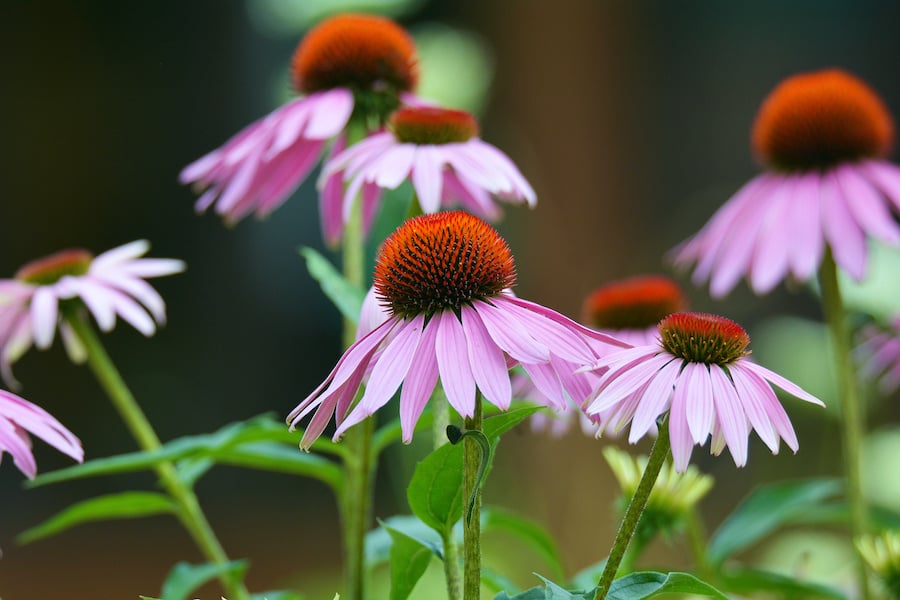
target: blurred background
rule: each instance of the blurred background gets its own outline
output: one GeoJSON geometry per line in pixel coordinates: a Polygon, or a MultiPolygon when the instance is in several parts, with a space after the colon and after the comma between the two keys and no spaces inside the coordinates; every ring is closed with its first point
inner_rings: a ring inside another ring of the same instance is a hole
{"type": "MultiPolygon", "coordinates": [[[[511,207],[500,225],[518,261],[519,294],[577,318],[583,296],[607,280],[648,272],[670,272],[663,255],[700,228],[718,206],[759,170],[749,150],[749,129],[761,100],[783,77],[801,71],[836,66],[855,72],[879,91],[894,115],[900,114],[898,2],[689,2],[563,1],[292,0],[9,2],[0,3],[2,57],[0,201],[0,276],[9,277],[25,262],[63,248],[84,247],[96,253],[135,239],[150,239],[153,256],[185,259],[188,272],[154,282],[169,305],[169,324],[150,340],[123,325],[103,340],[164,440],[211,430],[268,411],[282,418],[327,374],[340,354],[339,315],[320,294],[296,251],[302,245],[323,249],[312,180],[264,223],[250,219],[229,230],[213,215],[195,216],[193,192],[176,184],[179,169],[289,98],[287,66],[304,30],[331,12],[347,8],[388,13],[410,28],[422,50],[423,95],[479,113],[483,138],[507,152],[538,191],[537,211],[511,207]]],[[[75,501],[110,491],[151,488],[151,476],[110,477],[26,491],[21,474],[6,460],[0,470],[0,594],[4,599],[59,598],[94,600],[154,595],[174,562],[200,558],[173,518],[107,522],[77,528],[51,539],[19,547],[14,536],[75,501]]],[[[197,486],[200,498],[231,557],[250,557],[249,586],[255,590],[294,586],[315,598],[332,598],[340,574],[337,516],[329,490],[316,482],[222,467],[211,472],[197,486]]],[[[534,435],[524,427],[503,439],[485,499],[546,523],[557,538],[570,574],[605,556],[614,534],[616,485],[600,454],[603,443],[574,433],[560,440],[534,435]]],[[[683,278],[695,309],[724,314],[748,326],[756,360],[780,370],[826,400],[832,399],[830,372],[815,294],[799,285],[756,299],[743,284],[721,303],[683,278]]],[[[712,530],[757,481],[837,473],[840,459],[833,413],[788,402],[802,448],[773,457],[755,437],[745,470],[695,450],[695,462],[718,481],[703,505],[704,524],[712,530]]],[[[46,352],[31,351],[15,368],[26,398],[45,407],[82,438],[88,459],[129,451],[134,444],[86,368],[70,365],[59,345],[46,352]]],[[[894,504],[900,493],[885,472],[895,472],[897,407],[874,402],[870,421],[878,433],[870,451],[870,494],[894,504]]],[[[403,486],[423,448],[399,447],[387,455],[380,472],[376,516],[407,513],[403,486]]],[[[757,552],[759,560],[789,570],[800,564],[839,576],[843,556],[810,557],[811,539],[796,532],[757,552]]],[[[897,295],[877,286],[896,285],[897,257],[883,251],[875,268],[875,282],[853,296],[883,316],[900,308],[897,295]]],[[[529,555],[518,564],[493,563],[524,587],[541,564],[529,555]]],[[[683,553],[677,545],[653,547],[650,559],[677,567],[683,553]]],[[[69,463],[37,441],[38,465],[43,473],[69,463]]],[[[814,545],[824,549],[833,535],[819,531],[814,545]]]]}

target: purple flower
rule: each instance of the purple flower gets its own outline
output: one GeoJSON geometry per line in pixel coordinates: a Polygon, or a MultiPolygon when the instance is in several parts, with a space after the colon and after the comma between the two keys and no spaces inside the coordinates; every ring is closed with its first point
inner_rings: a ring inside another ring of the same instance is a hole
{"type": "Polygon", "coordinates": [[[749,336],[739,325],[722,317],[699,313],[677,313],[666,318],[658,325],[661,342],[608,354],[594,363],[593,368],[600,371],[599,383],[585,403],[587,414],[602,414],[604,426],[619,430],[630,422],[629,442],[635,443],[651,429],[660,415],[669,413],[668,425],[675,468],[682,473],[687,467],[694,444],[702,445],[711,437],[711,453],[718,455],[727,445],[736,465],[743,466],[747,462],[749,432],[753,429],[774,454],[778,452],[780,437],[796,453],[798,442],[790,420],[771,388],[772,384],[803,400],[822,406],[822,402],[784,378],[748,359],[749,336]]]}
{"type": "Polygon", "coordinates": [[[699,284],[709,279],[712,296],[726,296],[744,275],[757,294],[768,292],[789,275],[802,282],[814,276],[828,248],[837,264],[858,281],[865,276],[868,261],[867,238],[874,238],[894,246],[900,243],[900,229],[895,218],[900,212],[900,168],[884,160],[893,139],[893,121],[880,99],[864,82],[841,70],[829,70],[792,76],[780,84],[763,103],[753,129],[755,151],[770,168],[740,189],[696,235],[674,250],[675,263],[684,266],[696,263],[693,278],[699,284]]]}
{"type": "Polygon", "coordinates": [[[53,447],[77,461],[82,463],[84,454],[80,441],[51,415],[41,408],[12,393],[0,390],[0,459],[4,452],[9,452],[17,468],[30,479],[34,478],[37,472],[37,466],[33,455],[29,433],[40,438],[53,447]]]}

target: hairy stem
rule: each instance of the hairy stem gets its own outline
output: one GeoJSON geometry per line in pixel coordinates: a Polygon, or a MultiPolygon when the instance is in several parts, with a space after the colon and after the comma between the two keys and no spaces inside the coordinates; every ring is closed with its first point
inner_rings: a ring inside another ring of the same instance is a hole
{"type": "Polygon", "coordinates": [[[647,465],[624,516],[600,579],[594,600],[604,600],[615,577],[630,542],[637,528],[642,513],[646,505],[661,468],[670,453],[670,447],[668,425],[668,416],[659,426],[659,434],[651,450],[647,465]]]}
{"type": "MultiPolygon", "coordinates": [[[[462,600],[462,576],[459,560],[459,550],[454,531],[452,527],[442,533],[443,558],[443,564],[448,596],[448,600],[462,600]]],[[[446,431],[450,421],[450,411],[448,402],[442,388],[437,386],[432,396],[431,401],[433,416],[433,423],[432,428],[434,448],[437,449],[449,442],[446,431]]]]}
{"type": "MultiPolygon", "coordinates": [[[[480,479],[479,474],[482,470],[482,463],[488,460],[479,441],[472,436],[467,436],[464,440],[464,462],[463,499],[473,498],[464,520],[464,600],[480,600],[481,563],[480,514],[481,502],[480,479]]],[[[481,393],[476,391],[475,409],[472,418],[466,418],[464,424],[467,431],[482,432],[483,424],[481,393]]]]}
{"type": "MultiPolygon", "coordinates": [[[[82,314],[74,311],[66,313],[67,321],[86,349],[88,365],[107,394],[141,449],[145,451],[153,451],[161,448],[161,442],[144,413],[126,384],[91,326],[82,314]]],[[[177,505],[179,518],[207,560],[218,565],[224,565],[230,562],[204,514],[192,489],[181,481],[173,462],[165,461],[156,465],[155,470],[163,487],[177,505]]],[[[218,578],[231,599],[238,600],[249,600],[250,596],[239,575],[234,573],[221,573],[218,578]]]]}

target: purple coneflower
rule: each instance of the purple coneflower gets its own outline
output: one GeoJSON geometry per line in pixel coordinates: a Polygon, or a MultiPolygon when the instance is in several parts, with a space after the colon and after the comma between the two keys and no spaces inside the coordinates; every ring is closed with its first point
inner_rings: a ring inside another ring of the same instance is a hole
{"type": "Polygon", "coordinates": [[[11,393],[0,390],[0,459],[4,452],[8,452],[19,470],[31,480],[36,476],[37,468],[28,433],[40,438],[53,447],[77,461],[82,463],[84,454],[80,441],[51,415],[41,408],[11,393]]]}
{"type": "Polygon", "coordinates": [[[677,313],[662,320],[659,325],[660,342],[608,354],[596,362],[592,367],[603,370],[596,389],[585,403],[587,414],[605,414],[609,426],[619,429],[631,422],[629,442],[635,443],[651,429],[660,415],[669,412],[669,431],[675,468],[680,472],[686,470],[694,443],[702,446],[711,435],[711,453],[718,455],[727,445],[737,467],[746,464],[750,429],[754,429],[774,454],[779,450],[779,436],[795,453],[799,445],[791,422],[772,389],[770,383],[803,400],[821,405],[819,400],[784,378],[748,359],[749,336],[738,324],[722,317],[700,313],[677,313]]]}
{"type": "MultiPolygon", "coordinates": [[[[372,15],[346,14],[326,20],[307,33],[295,52],[291,67],[294,89],[302,95],[245,128],[220,147],[184,168],[180,175],[181,183],[193,183],[206,190],[195,204],[198,211],[204,211],[215,203],[215,211],[233,224],[251,213],[263,218],[281,205],[318,163],[328,141],[335,140],[335,152],[346,145],[346,129],[352,118],[367,127],[383,124],[388,116],[418,83],[417,57],[414,42],[405,30],[389,19],[372,15]]],[[[334,207],[327,205],[323,194],[321,212],[325,239],[333,243],[340,239],[343,222],[336,220],[334,207]]]]}
{"type": "Polygon", "coordinates": [[[337,420],[335,438],[382,407],[400,387],[400,414],[404,442],[410,442],[416,423],[440,378],[450,405],[463,417],[473,416],[477,391],[498,408],[508,409],[512,396],[509,369],[519,363],[551,402],[564,408],[567,396],[577,397],[578,376],[568,369],[554,369],[554,358],[582,366],[598,359],[587,337],[622,347],[627,345],[606,335],[592,331],[551,310],[511,295],[509,288],[515,284],[515,266],[508,246],[495,230],[479,218],[461,211],[419,216],[404,223],[383,243],[374,273],[374,293],[390,316],[354,343],[343,355],[325,381],[287,416],[292,428],[315,410],[300,445],[307,449],[321,434],[334,414],[337,420]],[[353,402],[365,376],[369,377],[363,397],[354,406],[353,402]]]}
{"type": "Polygon", "coordinates": [[[140,239],[95,256],[83,249],[66,250],[24,265],[13,279],[0,280],[0,365],[4,379],[12,385],[17,385],[10,368],[33,344],[43,350],[51,346],[57,328],[71,359],[76,362],[84,361],[84,349],[60,313],[62,307],[75,298],[79,299],[93,316],[101,330],[108,331],[114,327],[118,315],[147,337],[153,335],[158,325],[165,324],[165,304],[162,298],[144,279],[182,272],[186,266],[181,260],[139,258],[150,249],[147,241],[140,239]]]}
{"type": "MultiPolygon", "coordinates": [[[[373,135],[346,150],[328,161],[323,170],[324,178],[340,173],[349,184],[343,195],[343,210],[345,220],[360,190],[372,185],[385,189],[395,189],[409,178],[412,182],[421,210],[428,215],[446,207],[460,205],[470,212],[490,220],[498,218],[500,210],[493,198],[534,206],[536,202],[534,191],[510,159],[498,149],[478,138],[478,125],[474,117],[466,112],[436,107],[416,106],[403,108],[394,113],[390,121],[390,130],[373,135]]],[[[340,194],[340,188],[335,187],[330,193],[340,194]]]]}
{"type": "Polygon", "coordinates": [[[761,294],[770,291],[789,274],[802,282],[814,276],[828,247],[837,265],[859,281],[865,275],[868,257],[867,238],[871,237],[892,245],[900,244],[900,227],[895,220],[900,211],[900,168],[884,160],[893,141],[893,123],[886,108],[874,91],[858,78],[841,70],[833,69],[792,76],[778,85],[761,106],[753,130],[753,146],[768,170],[750,181],[721,208],[700,232],[674,251],[675,262],[682,265],[695,263],[694,280],[699,283],[709,279],[712,296],[720,297],[729,293],[744,275],[754,291],[761,294]]]}
{"type": "Polygon", "coordinates": [[[870,379],[879,381],[879,386],[884,393],[891,393],[900,387],[900,316],[894,318],[888,327],[883,327],[876,325],[869,325],[860,332],[863,341],[856,349],[855,353],[860,359],[862,373],[870,379]]]}

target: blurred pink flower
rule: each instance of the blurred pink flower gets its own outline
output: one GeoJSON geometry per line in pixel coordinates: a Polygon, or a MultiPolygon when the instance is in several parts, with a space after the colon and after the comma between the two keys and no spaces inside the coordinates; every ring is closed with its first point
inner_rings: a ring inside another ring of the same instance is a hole
{"type": "Polygon", "coordinates": [[[694,443],[702,446],[711,435],[711,453],[718,455],[727,444],[736,466],[744,466],[747,460],[749,432],[753,428],[774,454],[779,450],[779,436],[796,453],[798,442],[791,423],[769,384],[774,384],[797,398],[820,405],[820,401],[786,379],[747,359],[749,337],[739,325],[725,318],[701,313],[678,313],[663,320],[659,327],[661,342],[608,354],[594,363],[593,368],[601,370],[599,383],[585,403],[588,415],[604,413],[605,425],[619,430],[630,422],[629,443],[635,443],[655,425],[658,417],[668,411],[672,453],[676,470],[683,472],[687,467],[694,443]]]}
{"type": "Polygon", "coordinates": [[[80,441],[51,415],[41,408],[11,393],[0,390],[0,460],[4,451],[8,452],[13,458],[14,463],[29,479],[33,479],[37,472],[37,466],[33,455],[29,433],[40,438],[53,447],[77,461],[82,463],[84,454],[80,441]]]}
{"type": "Polygon", "coordinates": [[[712,296],[725,297],[744,275],[757,294],[768,293],[789,274],[802,282],[814,276],[828,247],[837,265],[859,281],[865,276],[868,261],[867,238],[871,237],[892,245],[900,244],[900,229],[895,218],[900,212],[900,168],[884,160],[893,140],[893,121],[880,99],[864,82],[841,70],[828,70],[792,76],[780,84],[763,103],[754,125],[753,140],[757,153],[770,169],[741,188],[710,220],[701,231],[673,251],[675,263],[685,266],[696,263],[693,278],[698,285],[708,279],[712,296]]]}
{"type": "MultiPolygon", "coordinates": [[[[345,14],[328,19],[309,31],[298,46],[292,61],[292,77],[295,89],[304,96],[293,100],[245,128],[220,147],[184,168],[179,177],[181,183],[193,183],[205,191],[196,203],[197,210],[203,212],[215,203],[215,211],[233,224],[251,213],[263,218],[280,206],[318,164],[327,143],[334,139],[333,153],[346,145],[346,130],[352,118],[366,130],[375,121],[381,124],[402,100],[413,99],[409,93],[418,81],[416,50],[412,39],[405,30],[389,19],[371,15],[345,14]]],[[[331,244],[340,239],[340,230],[323,199],[321,214],[324,235],[331,244]]]]}
{"type": "Polygon", "coordinates": [[[421,210],[428,215],[458,203],[468,211],[490,220],[498,219],[500,211],[492,196],[508,201],[535,206],[536,198],[534,191],[510,159],[495,147],[477,138],[478,127],[474,117],[462,111],[423,106],[401,108],[391,118],[390,131],[375,134],[345,150],[326,163],[322,175],[325,181],[339,172],[348,184],[343,196],[343,219],[347,219],[354,201],[361,189],[373,185],[385,189],[397,189],[406,179],[411,179],[421,210]]]}
{"type": "Polygon", "coordinates": [[[14,279],[0,280],[0,366],[4,379],[11,385],[18,385],[10,368],[32,345],[44,350],[52,345],[57,327],[70,358],[76,362],[84,361],[84,348],[60,314],[60,306],[77,297],[85,305],[102,331],[111,331],[118,315],[146,336],[153,335],[158,324],[165,324],[165,305],[163,299],[144,279],[178,273],[186,268],[181,260],[139,258],[149,250],[149,243],[142,239],[110,250],[95,257],[85,250],[78,249],[66,250],[32,262],[21,268],[14,279]]]}
{"type": "Polygon", "coordinates": [[[360,332],[365,334],[345,352],[325,381],[287,416],[292,428],[314,411],[300,445],[308,449],[335,415],[337,423],[334,439],[381,408],[401,386],[400,415],[404,442],[410,442],[416,423],[440,378],[449,402],[461,416],[473,415],[477,389],[490,403],[507,410],[512,398],[509,369],[519,363],[553,407],[564,410],[569,395],[579,402],[588,391],[573,369],[556,369],[555,358],[582,366],[598,359],[587,338],[625,347],[624,343],[588,329],[551,310],[515,297],[507,290],[515,283],[515,267],[508,246],[495,230],[475,216],[459,211],[417,217],[401,225],[383,244],[375,269],[375,294],[389,315],[384,321],[371,307],[364,308],[360,332]],[[369,380],[362,398],[353,406],[358,389],[366,376],[369,380]]]}
{"type": "Polygon", "coordinates": [[[864,328],[860,333],[862,341],[855,351],[857,359],[861,366],[861,373],[871,380],[878,380],[880,389],[887,394],[896,391],[900,386],[900,316],[894,318],[889,327],[884,328],[877,325],[870,325],[864,328]]]}

